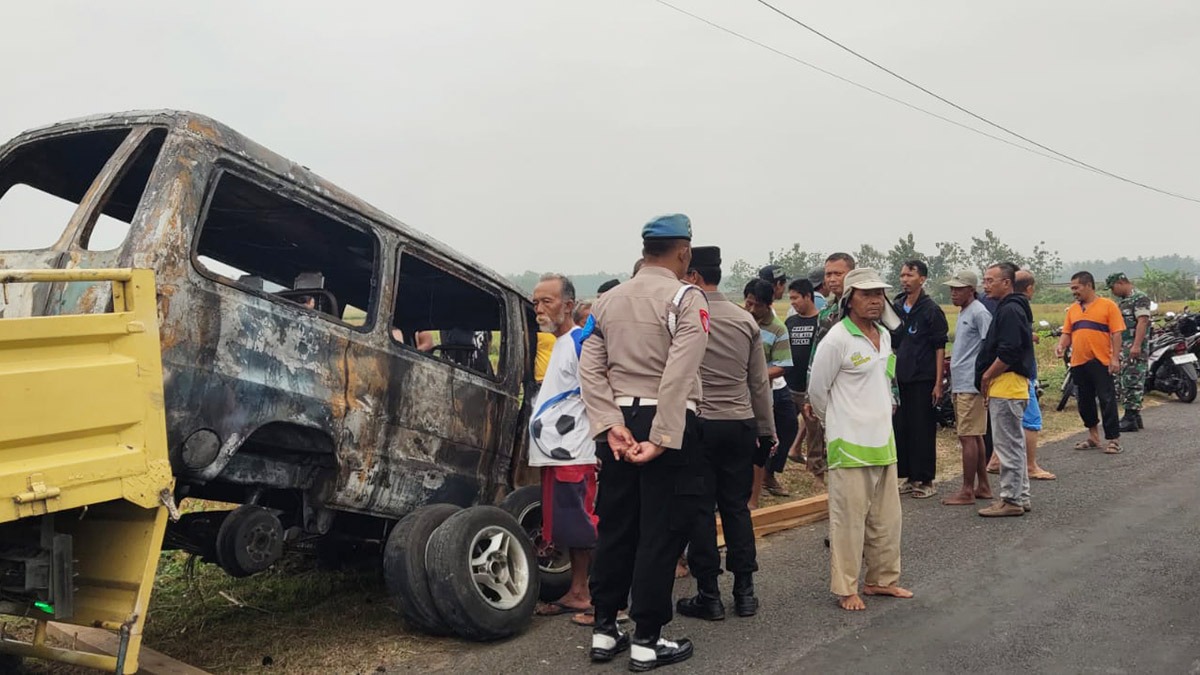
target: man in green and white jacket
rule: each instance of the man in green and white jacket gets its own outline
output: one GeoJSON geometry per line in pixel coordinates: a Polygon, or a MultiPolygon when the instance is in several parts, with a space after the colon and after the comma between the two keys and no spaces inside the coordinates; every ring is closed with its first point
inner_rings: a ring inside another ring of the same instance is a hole
{"type": "Polygon", "coordinates": [[[831,562],[831,591],[840,597],[839,604],[845,610],[866,609],[858,588],[859,573],[865,553],[866,573],[863,594],[911,598],[913,593],[899,587],[902,516],[898,491],[896,446],[892,428],[894,361],[888,330],[900,324],[885,295],[889,287],[872,268],[858,268],[845,275],[842,320],[830,329],[814,353],[809,384],[809,402],[826,429],[831,562]]]}

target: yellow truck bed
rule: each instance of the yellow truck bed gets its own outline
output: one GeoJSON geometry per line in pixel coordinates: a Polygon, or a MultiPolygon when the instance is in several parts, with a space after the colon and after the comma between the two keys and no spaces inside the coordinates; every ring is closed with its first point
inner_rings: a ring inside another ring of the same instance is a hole
{"type": "Polygon", "coordinates": [[[37,619],[33,641],[22,642],[0,635],[0,652],[56,660],[120,673],[136,673],[141,636],[168,515],[174,509],[163,405],[163,383],[153,271],[127,270],[68,270],[0,271],[0,288],[13,283],[112,283],[113,312],[101,314],[0,319],[0,613],[37,619]],[[118,634],[122,647],[114,657],[52,646],[46,643],[46,621],[110,629],[118,634]]]}

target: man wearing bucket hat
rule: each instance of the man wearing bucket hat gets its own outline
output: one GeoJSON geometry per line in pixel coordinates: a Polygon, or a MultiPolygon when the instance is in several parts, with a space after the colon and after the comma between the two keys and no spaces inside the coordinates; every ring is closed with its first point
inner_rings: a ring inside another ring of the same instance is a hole
{"type": "Polygon", "coordinates": [[[590,587],[595,617],[590,655],[593,661],[609,661],[629,648],[631,670],[643,671],[689,659],[693,650],[690,640],[669,641],[661,637],[661,629],[672,619],[672,593],[676,563],[682,553],[689,532],[706,506],[698,414],[701,393],[700,369],[706,350],[709,326],[708,305],[702,290],[679,281],[690,269],[692,230],[688,216],[676,214],[653,219],[642,230],[644,263],[634,278],[606,292],[593,306],[594,332],[583,344],[579,370],[581,392],[604,471],[597,494],[598,536],[590,587]],[[631,617],[636,625],[632,640],[617,627],[617,613],[625,607],[632,588],[631,617]]]}
{"type": "Polygon", "coordinates": [[[913,594],[899,586],[902,517],[897,479],[897,456],[892,424],[894,405],[893,382],[895,363],[889,332],[901,325],[884,292],[890,288],[873,269],[863,268],[850,271],[844,278],[845,295],[840,301],[845,318],[835,324],[821,341],[814,356],[808,394],[812,409],[825,426],[828,468],[829,516],[831,559],[831,588],[843,609],[854,611],[866,609],[859,592],[859,573],[865,558],[866,572],[862,594],[910,598],[913,594]]]}

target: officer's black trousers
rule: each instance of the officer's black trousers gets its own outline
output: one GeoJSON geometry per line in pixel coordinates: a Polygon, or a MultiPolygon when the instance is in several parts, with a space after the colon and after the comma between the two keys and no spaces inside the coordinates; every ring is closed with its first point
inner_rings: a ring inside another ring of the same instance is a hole
{"type": "MultiPolygon", "coordinates": [[[[597,499],[598,541],[589,588],[598,619],[612,616],[625,607],[632,585],[632,605],[630,613],[639,636],[653,637],[672,619],[672,597],[675,567],[685,545],[689,532],[704,511],[705,485],[698,418],[689,411],[681,449],[669,449],[650,463],[639,465],[616,461],[603,437],[597,444],[597,454],[601,461],[597,499]]],[[[655,407],[623,408],[627,426],[637,441],[646,441],[656,411],[655,407]]]]}
{"type": "Polygon", "coordinates": [[[915,483],[933,483],[936,472],[936,435],[937,427],[936,416],[932,400],[934,380],[899,384],[899,406],[893,419],[898,461],[897,474],[899,478],[906,478],[915,483]]]}
{"type": "Polygon", "coordinates": [[[726,546],[726,568],[736,575],[755,572],[757,568],[754,530],[748,506],[753,480],[752,457],[757,441],[754,420],[701,420],[705,464],[704,472],[706,489],[705,508],[692,531],[688,548],[688,561],[691,572],[698,580],[715,579],[720,573],[720,560],[716,542],[716,524],[712,506],[714,502],[719,509],[726,546]]]}

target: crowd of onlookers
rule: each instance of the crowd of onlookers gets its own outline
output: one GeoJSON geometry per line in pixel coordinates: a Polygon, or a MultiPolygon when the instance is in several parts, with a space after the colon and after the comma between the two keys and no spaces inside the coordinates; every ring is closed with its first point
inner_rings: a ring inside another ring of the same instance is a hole
{"type": "MultiPolygon", "coordinates": [[[[679,614],[713,620],[726,615],[715,580],[720,571],[712,511],[720,510],[728,550],[725,568],[734,575],[735,611],[741,617],[755,614],[758,604],[751,579],[756,566],[750,512],[759,505],[761,491],[784,497],[789,493],[779,478],[789,460],[801,464],[828,489],[832,590],[845,610],[864,610],[863,595],[912,596],[900,585],[901,496],[924,500],[936,495],[938,406],[951,406],[962,458],[962,486],[941,500],[947,506],[985,504],[978,512],[983,517],[1020,517],[1032,511],[1030,481],[1056,479],[1037,463],[1037,435],[1041,427],[1032,307],[1034,275],[1006,261],[989,266],[982,275],[963,269],[944,281],[957,312],[952,348],[946,314],[927,292],[929,269],[923,260],[906,261],[899,271],[899,288],[894,288],[874,269],[857,268],[853,256],[835,252],[821,267],[793,280],[775,264],[762,268],[735,299],[720,293],[720,249],[690,246],[690,223],[673,216],[647,225],[646,247],[628,287],[614,279],[598,287],[595,301],[580,301],[569,278],[545,274],[532,295],[540,329],[535,374],[541,385],[532,409],[530,464],[542,468],[544,545],[569,552],[575,580],[562,598],[539,606],[538,614],[574,613],[576,623],[597,625],[592,657],[603,661],[622,649],[622,633],[596,614],[588,574],[600,537],[596,507],[601,471],[614,461],[608,492],[630,489],[624,483],[651,480],[645,472],[669,455],[696,489],[702,508],[682,520],[698,594],[678,602],[679,614]],[[696,396],[687,396],[687,430],[677,446],[658,424],[662,402],[647,395],[621,396],[618,388],[647,375],[665,392],[668,378],[697,377],[696,396]],[[696,373],[670,372],[670,363],[644,358],[637,345],[613,336],[642,335],[672,351],[696,307],[700,314],[688,333],[687,348],[705,350],[696,373]],[[629,426],[650,430],[652,441],[621,437],[629,431],[614,420],[597,432],[586,421],[611,404],[629,426]],[[660,305],[649,296],[676,289],[673,299],[660,305]],[[774,304],[786,297],[790,308],[781,318],[774,304]],[[998,492],[993,492],[988,473],[999,473],[998,492]]],[[[1071,278],[1074,296],[1055,352],[1068,357],[1079,388],[1079,413],[1090,436],[1075,447],[1121,453],[1120,432],[1139,429],[1141,400],[1137,376],[1116,380],[1123,367],[1143,372],[1150,305],[1123,274],[1106,280],[1121,305],[1098,295],[1092,275],[1082,271],[1071,278]],[[1124,421],[1117,418],[1118,395],[1127,407],[1124,421]]],[[[652,667],[688,658],[692,646],[659,639],[657,626],[636,663],[652,667]]],[[[675,495],[641,494],[641,502],[697,504],[690,492],[675,495]]],[[[609,503],[609,512],[625,514],[626,505],[609,503]]]]}

